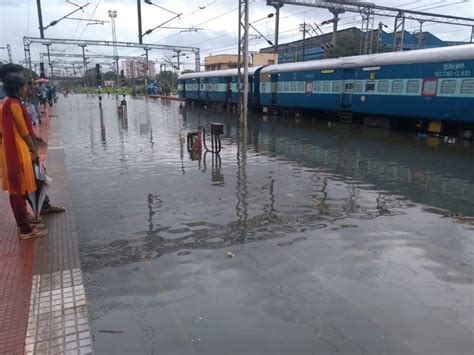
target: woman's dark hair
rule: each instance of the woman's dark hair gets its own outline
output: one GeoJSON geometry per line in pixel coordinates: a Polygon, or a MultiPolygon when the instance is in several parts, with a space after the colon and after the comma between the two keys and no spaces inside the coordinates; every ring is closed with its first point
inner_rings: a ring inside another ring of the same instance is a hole
{"type": "Polygon", "coordinates": [[[8,64],[0,65],[0,80],[3,81],[8,74],[13,73],[20,73],[24,70],[23,66],[16,64],[10,63],[6,63],[8,64]]]}
{"type": "Polygon", "coordinates": [[[15,73],[11,73],[7,75],[6,75],[4,79],[4,83],[3,88],[6,93],[8,97],[17,97],[20,89],[26,84],[26,79],[22,76],[19,74],[15,73]]]}

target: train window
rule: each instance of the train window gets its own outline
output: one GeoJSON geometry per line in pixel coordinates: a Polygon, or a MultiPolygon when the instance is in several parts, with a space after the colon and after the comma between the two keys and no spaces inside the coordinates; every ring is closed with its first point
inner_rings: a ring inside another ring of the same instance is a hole
{"type": "Polygon", "coordinates": [[[403,81],[401,80],[394,80],[392,83],[392,87],[391,89],[392,93],[402,93],[403,91],[403,81]]]}
{"type": "Polygon", "coordinates": [[[279,82],[278,85],[278,90],[279,92],[283,92],[284,86],[285,85],[281,82],[279,82]]]}
{"type": "Polygon", "coordinates": [[[324,89],[321,91],[326,92],[330,92],[330,82],[326,81],[324,83],[323,81],[323,85],[322,89],[324,89]]]}
{"type": "Polygon", "coordinates": [[[341,83],[338,81],[334,81],[332,84],[332,91],[335,92],[340,92],[341,90],[341,83]]]}
{"type": "Polygon", "coordinates": [[[365,85],[365,91],[367,92],[371,92],[375,91],[375,82],[371,81],[367,81],[365,85]]]}
{"type": "Polygon", "coordinates": [[[443,94],[454,94],[456,89],[456,81],[454,80],[443,80],[441,83],[440,93],[443,94]]]}
{"type": "Polygon", "coordinates": [[[321,83],[320,81],[316,81],[314,82],[313,91],[316,92],[320,92],[321,90],[321,83]]]}
{"type": "Polygon", "coordinates": [[[354,84],[354,93],[361,93],[363,90],[363,82],[361,81],[355,81],[354,84]]]}
{"type": "Polygon", "coordinates": [[[389,84],[387,80],[382,80],[378,82],[378,92],[383,93],[387,93],[389,88],[389,84]]]}
{"type": "Polygon", "coordinates": [[[297,84],[296,82],[292,82],[291,85],[291,92],[296,92],[297,90],[297,84]]]}
{"type": "Polygon", "coordinates": [[[345,92],[349,92],[353,91],[353,83],[351,82],[349,83],[345,83],[345,92]]]}
{"type": "Polygon", "coordinates": [[[298,82],[298,92],[304,92],[305,90],[305,83],[303,82],[298,82]]]}
{"type": "Polygon", "coordinates": [[[289,92],[290,88],[290,84],[289,83],[285,83],[284,86],[284,92],[289,92]]]}
{"type": "Polygon", "coordinates": [[[262,83],[261,85],[261,89],[262,93],[265,93],[266,91],[266,83],[262,83]]]}
{"type": "Polygon", "coordinates": [[[407,93],[412,94],[417,94],[419,93],[419,89],[420,85],[418,80],[408,80],[407,83],[407,93]]]}
{"type": "Polygon", "coordinates": [[[461,94],[466,95],[474,95],[474,79],[466,79],[462,81],[461,86],[461,94]]]}

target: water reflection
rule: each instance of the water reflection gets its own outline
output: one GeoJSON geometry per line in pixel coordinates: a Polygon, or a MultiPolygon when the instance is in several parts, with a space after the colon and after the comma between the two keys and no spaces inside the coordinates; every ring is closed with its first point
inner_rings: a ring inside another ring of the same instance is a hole
{"type": "Polygon", "coordinates": [[[102,107],[100,107],[100,119],[101,137],[101,141],[104,148],[106,148],[107,144],[106,135],[106,127],[104,123],[104,115],[102,107]]]}
{"type": "MultiPolygon", "coordinates": [[[[84,263],[87,270],[153,258],[185,248],[216,248],[250,241],[281,237],[290,232],[319,229],[346,219],[370,220],[380,217],[403,215],[412,202],[438,207],[441,214],[452,212],[464,216],[472,214],[474,197],[472,175],[465,173],[473,170],[469,152],[459,150],[450,165],[457,168],[447,173],[443,170],[446,164],[437,164],[432,158],[434,151],[410,140],[402,147],[400,138],[382,131],[382,141],[377,131],[346,127],[329,127],[308,122],[297,123],[284,119],[261,121],[258,117],[251,120],[247,130],[239,128],[228,114],[185,108],[176,111],[177,121],[173,122],[167,118],[162,130],[168,125],[178,134],[168,137],[162,136],[159,152],[169,154],[177,147],[179,173],[183,176],[189,171],[189,177],[176,186],[152,187],[146,198],[148,228],[145,232],[139,226],[139,214],[127,223],[133,232],[128,235],[121,233],[119,238],[94,240],[84,248],[88,256],[84,263]],[[185,159],[184,136],[186,131],[193,131],[200,125],[210,125],[210,121],[224,124],[224,148],[221,155],[203,154],[201,150],[191,151],[189,161],[185,159]],[[202,177],[195,173],[207,173],[209,161],[212,168],[208,177],[212,186],[223,188],[222,194],[217,192],[209,193],[203,188],[202,177]],[[233,178],[224,182],[224,167],[233,178]],[[129,251],[126,258],[119,255],[125,246],[129,251]],[[233,185],[235,201],[229,196],[233,185]],[[234,205],[234,214],[227,208],[234,205]],[[252,175],[247,175],[250,163],[252,175]],[[175,218],[182,214],[188,217],[175,218]]],[[[140,157],[144,154],[140,145],[132,146],[125,138],[127,124],[118,124],[118,157],[124,167],[131,165],[135,171],[130,181],[146,181],[146,175],[140,174],[138,162],[129,160],[139,151],[140,157]]],[[[146,102],[145,110],[134,116],[138,135],[150,137],[150,146],[153,151],[152,121],[156,119],[146,102]]],[[[124,192],[122,205],[137,205],[129,198],[140,191],[129,186],[124,192]]],[[[159,165],[158,171],[164,175],[170,167],[165,158],[162,163],[156,160],[139,163],[159,165]]],[[[445,154],[454,148],[439,145],[440,154],[445,154]]]]}
{"type": "MultiPolygon", "coordinates": [[[[78,109],[64,125],[63,134],[78,228],[82,267],[90,278],[85,281],[94,324],[115,324],[133,329],[122,337],[129,344],[137,344],[129,353],[153,349],[154,328],[161,351],[168,340],[170,344],[167,353],[184,353],[178,344],[184,339],[197,339],[198,330],[213,329],[211,324],[245,324],[247,341],[249,328],[258,340],[268,339],[255,328],[269,329],[281,321],[277,339],[262,343],[282,346],[293,339],[307,347],[302,353],[311,353],[315,345],[300,341],[309,333],[321,353],[357,348],[359,352],[390,353],[390,348],[366,348],[368,329],[385,347],[387,335],[404,328],[385,323],[386,331],[377,323],[382,319],[396,320],[423,311],[425,316],[438,312],[450,315],[437,319],[456,326],[465,319],[469,305],[468,288],[474,284],[471,269],[473,244],[471,218],[474,214],[474,167],[471,148],[440,142],[436,147],[425,138],[387,131],[303,121],[297,123],[291,119],[251,117],[246,130],[239,127],[233,114],[189,107],[179,108],[178,104],[133,100],[129,105],[130,130],[124,119],[109,113],[117,108],[105,100],[99,126],[107,127],[107,149],[96,149],[96,142],[102,138],[97,119],[86,122],[78,109]],[[219,155],[199,152],[188,157],[185,137],[200,125],[208,127],[213,121],[224,125],[223,149],[219,155]],[[201,328],[184,328],[187,332],[175,334],[170,322],[159,323],[169,306],[175,324],[186,323],[187,315],[199,312],[218,315],[201,328]],[[402,317],[397,315],[407,304],[413,305],[402,317]],[[294,327],[302,327],[302,333],[288,335],[294,327]],[[235,258],[225,257],[229,250],[235,253],[235,258]],[[373,311],[383,316],[371,318],[373,311]],[[242,314],[242,320],[229,322],[242,314]]],[[[236,353],[239,341],[231,342],[232,346],[213,351],[191,348],[197,353],[236,353]]],[[[209,330],[205,344],[219,343],[219,336],[209,330]]],[[[102,334],[96,343],[112,347],[102,334]]],[[[395,346],[393,353],[407,353],[405,348],[395,346]]],[[[412,329],[425,329],[419,322],[412,329]]]]}

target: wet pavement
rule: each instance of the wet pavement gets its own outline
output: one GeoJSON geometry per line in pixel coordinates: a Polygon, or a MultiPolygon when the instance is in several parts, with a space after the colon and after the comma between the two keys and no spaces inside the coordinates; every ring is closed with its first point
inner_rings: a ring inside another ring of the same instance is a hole
{"type": "Polygon", "coordinates": [[[472,354],[474,346],[474,146],[466,142],[447,144],[434,137],[418,137],[410,133],[293,119],[251,116],[247,131],[238,128],[235,117],[222,111],[189,106],[180,110],[178,102],[128,99],[128,119],[117,118],[115,99],[105,97],[100,111],[97,98],[78,95],[60,99],[55,112],[61,117],[63,142],[78,233],[80,254],[96,353],[126,354],[472,354]],[[207,153],[200,161],[186,150],[186,134],[202,124],[209,129],[211,122],[224,123],[223,149],[218,159],[207,153]]]}

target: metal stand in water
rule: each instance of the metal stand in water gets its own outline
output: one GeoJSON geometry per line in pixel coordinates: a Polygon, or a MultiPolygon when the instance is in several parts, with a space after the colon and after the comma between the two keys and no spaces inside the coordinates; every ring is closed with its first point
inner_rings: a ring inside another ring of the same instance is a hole
{"type": "Polygon", "coordinates": [[[203,144],[206,152],[210,152],[214,154],[218,154],[221,150],[221,144],[220,135],[224,133],[223,130],[223,124],[219,123],[211,123],[211,149],[208,148],[206,144],[206,131],[204,126],[198,126],[198,130],[195,132],[191,132],[187,134],[187,146],[188,152],[199,151],[202,149],[203,144]]]}
{"type": "Polygon", "coordinates": [[[208,149],[206,145],[206,139],[205,135],[206,131],[205,132],[205,127],[201,126],[198,127],[198,130],[200,130],[204,133],[202,135],[202,139],[206,152],[210,152],[215,154],[219,154],[221,150],[221,144],[220,135],[224,134],[223,128],[223,124],[219,123],[211,123],[211,149],[208,149]]]}

